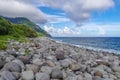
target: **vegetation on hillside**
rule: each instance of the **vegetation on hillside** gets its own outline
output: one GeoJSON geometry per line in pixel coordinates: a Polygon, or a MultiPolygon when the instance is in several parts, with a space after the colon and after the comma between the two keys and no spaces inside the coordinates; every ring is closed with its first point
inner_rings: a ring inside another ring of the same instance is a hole
{"type": "Polygon", "coordinates": [[[26,18],[22,17],[10,18],[4,17],[4,18],[13,23],[18,24],[23,24],[29,26],[39,33],[41,35],[39,36],[44,36],[51,37],[51,35],[49,34],[44,30],[37,25],[33,22],[26,18]]]}
{"type": "Polygon", "coordinates": [[[14,24],[9,21],[8,21],[5,19],[1,17],[0,18],[0,49],[5,49],[7,44],[8,44],[7,40],[8,42],[8,39],[19,40],[23,40],[23,42],[26,38],[27,37],[31,38],[39,36],[38,35],[38,33],[33,29],[25,25],[19,24],[14,24]]]}

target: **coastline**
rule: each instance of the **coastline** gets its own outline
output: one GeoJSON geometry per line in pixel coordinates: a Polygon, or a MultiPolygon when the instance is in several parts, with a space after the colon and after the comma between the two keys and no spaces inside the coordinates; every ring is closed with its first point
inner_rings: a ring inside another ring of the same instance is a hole
{"type": "Polygon", "coordinates": [[[57,40],[52,40],[51,38],[43,37],[44,38],[40,38],[28,39],[31,41],[27,43],[14,42],[14,41],[9,45],[7,50],[5,51],[0,51],[0,79],[13,80],[58,80],[120,80],[120,55],[116,54],[112,54],[107,52],[102,52],[96,51],[89,49],[84,48],[69,44],[64,44],[66,43],[55,41],[57,40]]]}
{"type": "Polygon", "coordinates": [[[98,53],[106,53],[120,56],[120,51],[115,50],[111,49],[104,49],[100,48],[90,47],[79,45],[72,44],[60,41],[61,40],[56,40],[51,38],[47,38],[49,39],[56,42],[57,43],[58,43],[62,44],[76,47],[90,50],[92,51],[96,51],[98,53]]]}

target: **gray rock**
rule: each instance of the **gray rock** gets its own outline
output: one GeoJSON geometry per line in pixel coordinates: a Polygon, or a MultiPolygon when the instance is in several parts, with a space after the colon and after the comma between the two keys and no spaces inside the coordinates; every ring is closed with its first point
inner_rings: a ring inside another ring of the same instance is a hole
{"type": "Polygon", "coordinates": [[[43,66],[42,65],[41,70],[43,73],[51,74],[52,70],[52,68],[47,66],[43,66]]]}
{"type": "Polygon", "coordinates": [[[63,77],[62,71],[60,69],[56,68],[52,70],[51,77],[54,79],[62,79],[63,77]]]}
{"type": "Polygon", "coordinates": [[[4,80],[1,76],[0,79],[0,80],[4,80]]]}
{"type": "Polygon", "coordinates": [[[120,72],[120,66],[112,66],[112,70],[115,72],[120,72]]]}
{"type": "Polygon", "coordinates": [[[35,73],[39,72],[39,68],[40,69],[38,65],[31,64],[27,64],[26,66],[26,70],[31,70],[35,73]]]}
{"type": "Polygon", "coordinates": [[[8,62],[10,63],[6,63],[3,68],[3,71],[6,71],[7,70],[11,72],[21,72],[22,69],[20,65],[14,62],[8,62]]]}
{"type": "Polygon", "coordinates": [[[4,61],[0,59],[0,69],[3,68],[3,67],[5,63],[4,61]]]}
{"type": "Polygon", "coordinates": [[[26,71],[22,72],[22,75],[21,76],[23,80],[34,80],[34,75],[33,71],[29,70],[30,71],[26,71]]]}
{"type": "Polygon", "coordinates": [[[57,59],[57,60],[61,60],[65,59],[64,52],[65,51],[60,50],[56,50],[55,52],[56,54],[55,55],[57,59]]]}
{"type": "Polygon", "coordinates": [[[80,75],[78,75],[77,78],[77,80],[83,80],[83,77],[80,75]]]}
{"type": "Polygon", "coordinates": [[[23,71],[25,67],[23,62],[21,60],[17,59],[16,59],[11,62],[14,62],[20,65],[23,71]]]}
{"type": "Polygon", "coordinates": [[[61,61],[62,68],[63,67],[70,67],[68,66],[72,63],[71,60],[67,59],[65,59],[61,61]]]}
{"type": "Polygon", "coordinates": [[[92,80],[92,75],[88,74],[90,73],[85,73],[84,75],[84,79],[87,80],[92,80]]]}
{"type": "Polygon", "coordinates": [[[80,65],[76,63],[72,63],[70,66],[70,69],[74,71],[78,70],[82,67],[80,65]]]}
{"type": "Polygon", "coordinates": [[[8,50],[8,53],[13,56],[15,57],[19,56],[15,53],[17,52],[13,49],[12,50],[8,50]]]}
{"type": "Polygon", "coordinates": [[[16,72],[12,72],[12,73],[16,80],[18,80],[20,77],[20,73],[16,72]]]}
{"type": "Polygon", "coordinates": [[[40,59],[36,58],[37,59],[33,59],[32,63],[36,65],[37,65],[41,66],[44,62],[43,63],[40,59]]]}
{"type": "Polygon", "coordinates": [[[64,80],[77,80],[77,77],[73,77],[69,76],[64,80]]]}
{"type": "Polygon", "coordinates": [[[0,75],[3,79],[8,80],[16,80],[12,73],[8,71],[4,71],[0,73],[0,75]]]}
{"type": "Polygon", "coordinates": [[[10,57],[6,57],[6,62],[10,62],[16,58],[12,56],[8,56],[10,57]]]}
{"type": "Polygon", "coordinates": [[[50,80],[50,76],[49,75],[45,73],[42,73],[38,72],[40,73],[36,73],[35,78],[36,76],[36,80],[50,80]]]}
{"type": "Polygon", "coordinates": [[[30,57],[28,56],[19,56],[18,59],[20,60],[25,64],[30,64],[30,57]]]}

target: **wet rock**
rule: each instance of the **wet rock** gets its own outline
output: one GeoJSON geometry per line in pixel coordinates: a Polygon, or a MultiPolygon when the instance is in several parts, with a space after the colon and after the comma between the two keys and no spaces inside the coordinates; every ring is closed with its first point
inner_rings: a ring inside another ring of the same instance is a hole
{"type": "Polygon", "coordinates": [[[49,75],[45,73],[39,73],[41,72],[37,73],[36,74],[35,76],[36,80],[50,80],[50,76],[49,75]]]}
{"type": "Polygon", "coordinates": [[[20,65],[14,62],[8,62],[10,63],[6,63],[3,68],[3,71],[7,71],[5,70],[12,72],[21,72],[22,69],[20,65]]]}
{"type": "Polygon", "coordinates": [[[0,76],[5,80],[16,80],[12,73],[8,71],[4,71],[0,73],[0,76]]]}
{"type": "Polygon", "coordinates": [[[23,80],[34,80],[34,75],[33,71],[29,70],[30,71],[26,71],[22,72],[22,75],[21,76],[23,80]]]}

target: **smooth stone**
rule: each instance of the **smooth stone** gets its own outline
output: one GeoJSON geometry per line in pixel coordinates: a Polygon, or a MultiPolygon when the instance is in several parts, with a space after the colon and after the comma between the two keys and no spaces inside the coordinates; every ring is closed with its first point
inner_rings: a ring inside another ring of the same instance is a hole
{"type": "Polygon", "coordinates": [[[61,63],[62,67],[69,67],[72,62],[70,61],[72,60],[66,59],[62,60],[61,63]]]}
{"type": "Polygon", "coordinates": [[[77,77],[68,76],[65,80],[77,80],[77,77]]]}
{"type": "Polygon", "coordinates": [[[21,66],[22,70],[24,70],[25,66],[23,62],[21,60],[17,59],[13,60],[12,62],[19,64],[21,66]]]}
{"type": "Polygon", "coordinates": [[[22,70],[21,66],[18,64],[14,62],[8,62],[10,63],[6,63],[3,68],[2,70],[4,71],[7,70],[11,72],[21,72],[22,70]]]}
{"type": "Polygon", "coordinates": [[[94,74],[94,76],[98,76],[102,77],[103,75],[100,71],[96,71],[94,74]]]}
{"type": "Polygon", "coordinates": [[[83,77],[80,75],[78,75],[77,78],[77,80],[83,80],[83,77]]]}
{"type": "Polygon", "coordinates": [[[93,80],[104,80],[99,76],[93,76],[93,80]]]}
{"type": "Polygon", "coordinates": [[[26,71],[22,72],[21,76],[22,78],[22,80],[34,80],[34,74],[32,70],[28,70],[30,71],[26,71]]]}
{"type": "Polygon", "coordinates": [[[26,67],[27,72],[29,70],[31,70],[35,73],[39,72],[40,69],[38,65],[31,64],[27,64],[26,67]]]}
{"type": "Polygon", "coordinates": [[[0,79],[0,80],[4,80],[1,76],[0,79]]]}
{"type": "Polygon", "coordinates": [[[62,79],[63,78],[63,74],[61,70],[57,68],[55,69],[53,69],[51,74],[51,78],[56,79],[62,79]]]}
{"type": "Polygon", "coordinates": [[[120,66],[112,66],[112,70],[115,72],[120,72],[120,66]]]}
{"type": "Polygon", "coordinates": [[[52,68],[47,66],[43,66],[42,65],[41,70],[43,73],[51,74],[52,70],[52,68]]]}
{"type": "Polygon", "coordinates": [[[57,60],[61,60],[65,59],[64,55],[64,51],[60,50],[55,51],[56,54],[55,55],[57,59],[57,60]]]}
{"type": "Polygon", "coordinates": [[[50,76],[49,75],[45,73],[39,73],[41,72],[37,73],[36,74],[35,76],[36,80],[50,80],[50,76]]]}
{"type": "Polygon", "coordinates": [[[4,61],[0,59],[0,69],[3,68],[3,67],[5,63],[4,61]]]}
{"type": "Polygon", "coordinates": [[[38,59],[33,59],[33,64],[40,66],[44,63],[44,61],[43,63],[40,59],[36,58],[38,59]]]}
{"type": "Polygon", "coordinates": [[[79,70],[81,68],[80,65],[76,64],[77,63],[73,63],[70,65],[70,69],[74,71],[79,70]]]}
{"type": "Polygon", "coordinates": [[[8,71],[4,71],[0,73],[0,76],[5,80],[16,80],[12,73],[8,71]]]}
{"type": "Polygon", "coordinates": [[[16,80],[18,80],[20,77],[20,73],[16,72],[12,72],[12,73],[16,80]]]}
{"type": "Polygon", "coordinates": [[[113,76],[111,73],[109,77],[115,80],[117,80],[117,78],[114,74],[113,76]]]}
{"type": "Polygon", "coordinates": [[[48,66],[53,67],[55,66],[54,62],[50,61],[52,60],[47,60],[46,63],[48,66]]]}
{"type": "Polygon", "coordinates": [[[17,55],[15,50],[8,50],[8,53],[13,56],[15,57],[19,56],[17,55]]]}
{"type": "Polygon", "coordinates": [[[20,60],[25,64],[30,64],[30,57],[28,56],[19,56],[18,59],[20,60]]]}
{"type": "Polygon", "coordinates": [[[88,74],[90,73],[85,73],[84,75],[84,79],[87,80],[92,80],[92,75],[88,74]]]}
{"type": "Polygon", "coordinates": [[[10,56],[5,58],[7,59],[4,61],[9,62],[10,62],[16,58],[12,56],[10,56]]]}

